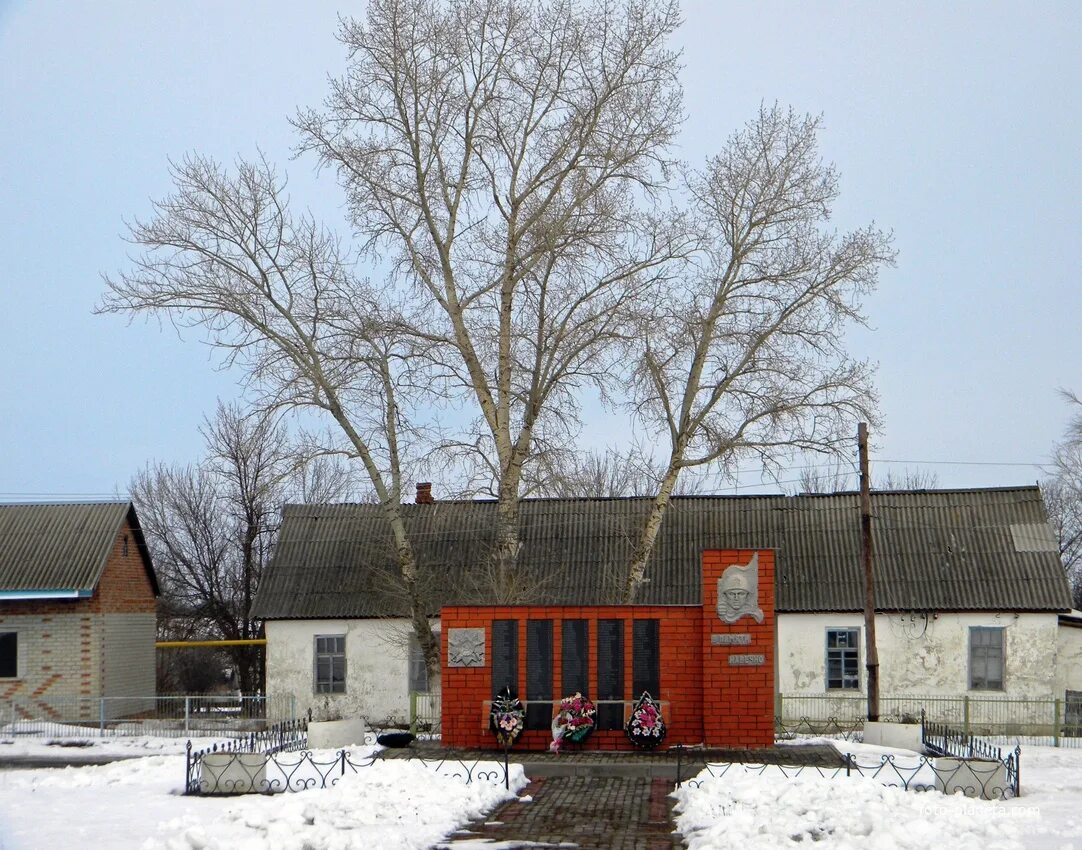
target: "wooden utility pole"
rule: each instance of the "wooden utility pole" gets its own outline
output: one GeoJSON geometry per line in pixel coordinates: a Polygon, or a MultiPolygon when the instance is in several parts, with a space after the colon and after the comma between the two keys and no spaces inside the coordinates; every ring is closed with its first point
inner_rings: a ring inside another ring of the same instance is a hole
{"type": "Polygon", "coordinates": [[[875,604],[874,600],[870,486],[867,423],[858,424],[858,445],[860,469],[861,509],[861,548],[864,576],[864,608],[866,647],[867,693],[867,720],[874,722],[879,719],[879,695],[878,678],[879,666],[875,630],[875,604]]]}

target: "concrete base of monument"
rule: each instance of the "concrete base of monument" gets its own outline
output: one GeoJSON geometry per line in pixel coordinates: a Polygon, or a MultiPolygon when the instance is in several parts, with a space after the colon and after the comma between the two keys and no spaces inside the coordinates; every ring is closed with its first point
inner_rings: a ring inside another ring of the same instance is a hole
{"type": "Polygon", "coordinates": [[[352,746],[364,746],[367,727],[363,719],[356,718],[325,721],[311,721],[308,725],[308,747],[312,749],[335,749],[352,746]]]}
{"type": "Polygon", "coordinates": [[[863,743],[895,749],[903,749],[920,753],[923,749],[921,734],[921,725],[917,723],[904,723],[874,722],[868,721],[864,726],[863,743]]]}

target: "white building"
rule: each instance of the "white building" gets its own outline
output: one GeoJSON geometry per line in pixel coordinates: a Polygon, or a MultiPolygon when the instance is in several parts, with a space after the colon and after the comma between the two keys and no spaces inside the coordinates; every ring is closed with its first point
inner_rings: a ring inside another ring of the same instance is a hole
{"type": "MultiPolygon", "coordinates": [[[[910,711],[902,697],[1055,700],[1082,689],[1082,615],[1072,615],[1070,594],[1037,487],[993,489],[879,492],[872,494],[878,648],[884,713],[910,711]]],[[[298,709],[322,716],[363,716],[376,723],[407,718],[410,690],[428,690],[422,662],[411,640],[384,519],[375,505],[287,506],[278,547],[256,600],[256,615],[267,618],[267,692],[294,695],[298,709]]],[[[777,549],[778,691],[783,714],[829,703],[841,715],[864,691],[863,583],[859,552],[859,497],[854,493],[791,496],[682,497],[672,500],[638,603],[699,605],[699,556],[704,549],[769,548],[777,549]]],[[[611,600],[648,499],[528,500],[522,504],[520,569],[531,592],[521,603],[603,604],[611,600]]],[[[489,551],[494,502],[437,502],[404,506],[434,619],[442,605],[486,601],[477,579],[489,551]]]]}

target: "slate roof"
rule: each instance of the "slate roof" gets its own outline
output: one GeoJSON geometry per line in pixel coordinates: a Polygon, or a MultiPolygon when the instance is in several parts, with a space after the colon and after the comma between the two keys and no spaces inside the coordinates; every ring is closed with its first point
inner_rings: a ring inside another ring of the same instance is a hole
{"type": "Polygon", "coordinates": [[[0,504],[0,599],[4,591],[81,591],[83,596],[92,593],[100,580],[106,561],[124,521],[130,520],[134,530],[135,543],[141,554],[155,593],[159,588],[132,503],[122,502],[0,504]]]}
{"type": "MultiPolygon", "coordinates": [[[[965,610],[1068,611],[1072,601],[1037,486],[994,489],[874,492],[872,496],[877,608],[884,610],[965,610]]],[[[706,548],[773,548],[777,550],[777,609],[786,612],[862,611],[862,575],[859,553],[859,497],[856,492],[824,495],[707,496],[674,498],[647,570],[648,581],[637,601],[646,604],[700,604],[699,553],[706,548]]],[[[256,616],[271,618],[365,617],[403,614],[406,608],[383,576],[394,569],[390,536],[378,505],[292,505],[285,507],[280,538],[255,603],[256,616]]],[[[605,604],[612,577],[626,561],[650,500],[626,498],[529,500],[522,502],[519,565],[526,585],[538,588],[538,597],[552,604],[605,604]]],[[[469,567],[486,562],[496,503],[462,501],[402,506],[426,582],[433,586],[432,613],[442,605],[479,601],[469,593],[469,567]]]]}

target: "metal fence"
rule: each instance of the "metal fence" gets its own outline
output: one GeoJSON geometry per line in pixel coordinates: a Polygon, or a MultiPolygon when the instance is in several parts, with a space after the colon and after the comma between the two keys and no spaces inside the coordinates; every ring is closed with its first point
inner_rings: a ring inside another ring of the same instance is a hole
{"type": "Polygon", "coordinates": [[[420,737],[432,736],[437,738],[441,733],[441,692],[432,693],[410,692],[409,699],[409,727],[411,732],[420,737]]]}
{"type": "Polygon", "coordinates": [[[171,737],[209,736],[231,738],[242,737],[265,730],[268,726],[295,718],[295,697],[174,695],[138,697],[51,697],[19,698],[0,701],[0,740],[21,737],[77,738],[145,735],[171,737]]]}
{"type": "MultiPolygon", "coordinates": [[[[979,735],[995,743],[1012,744],[1022,743],[1082,748],[1082,719],[1074,704],[1063,699],[1018,699],[987,696],[880,695],[880,717],[883,721],[918,723],[923,710],[928,721],[946,724],[968,735],[979,735]]],[[[865,695],[797,695],[777,694],[775,715],[780,729],[789,730],[800,726],[804,732],[814,734],[862,727],[867,711],[865,695]]]]}
{"type": "MultiPolygon", "coordinates": [[[[301,720],[275,725],[260,736],[235,740],[203,750],[193,750],[190,740],[186,748],[184,795],[209,795],[268,794],[332,787],[344,776],[370,767],[382,758],[375,746],[380,733],[371,729],[365,736],[364,749],[358,752],[342,749],[331,753],[308,750],[305,722],[301,720]]],[[[502,761],[483,759],[431,758],[410,754],[406,760],[422,765],[434,774],[458,780],[468,784],[477,782],[510,786],[510,767],[506,751],[502,761]]]]}
{"type": "MultiPolygon", "coordinates": [[[[815,765],[796,766],[734,762],[707,763],[702,769],[707,775],[715,778],[744,773],[762,776],[775,776],[787,779],[803,776],[818,776],[829,779],[858,775],[869,777],[884,785],[917,792],[936,791],[947,793],[962,793],[966,796],[990,800],[1008,799],[1019,795],[1017,753],[1011,753],[1002,761],[975,759],[939,759],[922,756],[908,758],[894,755],[870,756],[844,755],[844,766],[826,767],[815,765]]],[[[677,786],[686,785],[695,788],[701,787],[702,778],[686,779],[678,773],[677,786]]]]}

